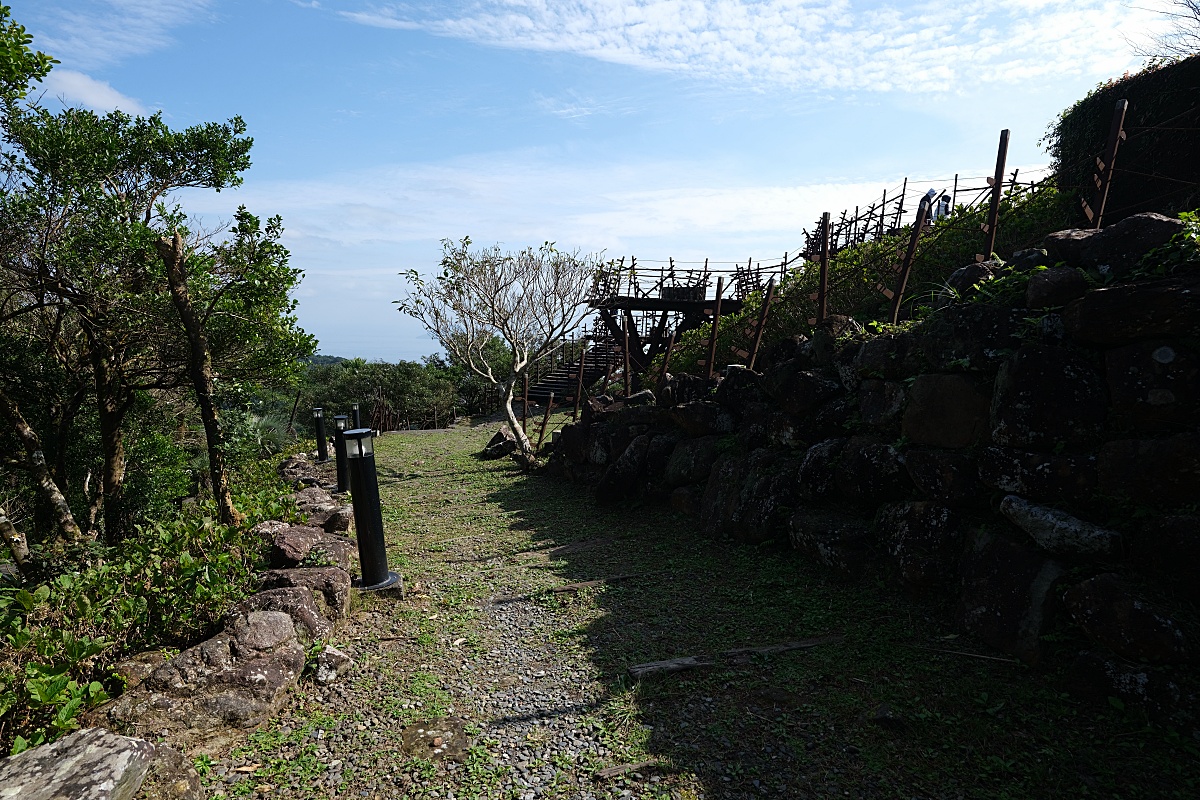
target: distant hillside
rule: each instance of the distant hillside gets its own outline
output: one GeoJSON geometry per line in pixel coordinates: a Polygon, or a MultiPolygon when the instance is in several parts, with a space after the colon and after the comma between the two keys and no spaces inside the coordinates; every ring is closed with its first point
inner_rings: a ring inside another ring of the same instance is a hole
{"type": "Polygon", "coordinates": [[[325,355],[313,355],[306,360],[307,363],[314,365],[328,365],[340,363],[345,361],[348,359],[342,357],[325,355]]]}

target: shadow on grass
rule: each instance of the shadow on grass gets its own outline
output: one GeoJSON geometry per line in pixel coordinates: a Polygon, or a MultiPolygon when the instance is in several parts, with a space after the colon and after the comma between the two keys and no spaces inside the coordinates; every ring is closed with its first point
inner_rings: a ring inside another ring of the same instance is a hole
{"type": "Polygon", "coordinates": [[[580,640],[610,688],[599,709],[611,750],[628,763],[653,762],[640,775],[658,775],[666,788],[693,774],[707,797],[1174,797],[1195,797],[1200,778],[1194,744],[1114,708],[1081,704],[1061,692],[1060,676],[1041,674],[1016,663],[977,657],[998,655],[954,632],[945,601],[907,599],[879,573],[849,584],[833,580],[780,544],[755,547],[704,537],[695,523],[660,505],[596,506],[586,488],[540,474],[503,484],[488,496],[542,547],[550,548],[551,565],[564,585],[634,575],[575,595],[542,595],[542,603],[598,605],[605,613],[579,631],[580,640]],[[761,656],[635,682],[627,677],[630,665],[792,641],[833,633],[842,639],[806,650],[761,656]]]}

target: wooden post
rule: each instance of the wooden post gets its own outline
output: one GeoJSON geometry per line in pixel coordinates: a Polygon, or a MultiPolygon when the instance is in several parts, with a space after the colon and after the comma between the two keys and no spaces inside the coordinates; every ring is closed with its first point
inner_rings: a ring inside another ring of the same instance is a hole
{"type": "Polygon", "coordinates": [[[917,216],[914,222],[907,251],[901,267],[900,273],[892,300],[891,323],[894,325],[898,323],[899,312],[909,273],[911,267],[919,237],[927,217],[930,204],[924,197],[919,205],[917,216]]]}
{"type": "Polygon", "coordinates": [[[984,252],[981,257],[976,256],[978,261],[985,261],[990,259],[995,247],[1002,188],[1010,131],[1004,128],[1000,134],[995,173],[991,183],[992,189],[988,220],[983,226],[986,237],[984,252]]]}
{"type": "Polygon", "coordinates": [[[583,389],[585,363],[587,352],[585,341],[584,348],[580,354],[579,369],[578,367],[574,408],[572,418],[573,423],[578,420],[581,404],[583,389]]]}
{"type": "Polygon", "coordinates": [[[1092,177],[1097,189],[1094,201],[1095,208],[1089,207],[1086,200],[1080,199],[1085,214],[1091,222],[1095,230],[1101,227],[1114,170],[1115,159],[1121,142],[1125,140],[1126,135],[1123,129],[1123,124],[1129,103],[1125,98],[1116,102],[1108,140],[1103,156],[1097,160],[1098,173],[1092,177]]]}
{"type": "Polygon", "coordinates": [[[624,331],[624,345],[623,349],[624,363],[624,373],[623,377],[625,393],[625,397],[629,397],[632,393],[632,385],[629,328],[629,322],[630,318],[626,317],[624,331]]]}
{"type": "Polygon", "coordinates": [[[827,314],[828,275],[830,248],[829,236],[830,216],[829,211],[822,214],[822,233],[818,292],[817,324],[823,322],[827,314]]]}
{"type": "Polygon", "coordinates": [[[527,370],[524,376],[523,395],[522,429],[527,435],[527,422],[529,402],[529,379],[527,370]]]}
{"type": "Polygon", "coordinates": [[[542,423],[535,451],[540,451],[543,443],[546,430],[554,403],[554,393],[550,392],[546,409],[542,423]]]}
{"type": "Polygon", "coordinates": [[[878,241],[882,239],[883,235],[884,220],[886,216],[887,194],[886,188],[883,193],[880,209],[876,240],[878,241]]]}
{"type": "Polygon", "coordinates": [[[957,172],[954,177],[951,205],[951,212],[952,214],[956,205],[956,199],[959,176],[957,172]]]}
{"type": "Polygon", "coordinates": [[[658,393],[662,391],[665,384],[668,371],[669,361],[672,354],[676,338],[676,331],[672,330],[664,355],[663,362],[657,386],[658,393]]]}
{"type": "Polygon", "coordinates": [[[901,195],[899,199],[895,222],[892,228],[899,228],[904,209],[904,203],[906,198],[907,186],[907,177],[905,177],[903,182],[901,195]]]}
{"type": "Polygon", "coordinates": [[[723,276],[719,276],[717,282],[716,294],[713,319],[708,352],[707,366],[707,378],[712,379],[714,372],[714,365],[717,342],[718,329],[721,311],[721,304],[724,285],[724,281],[723,276]]]}
{"type": "Polygon", "coordinates": [[[765,330],[765,326],[767,321],[770,307],[774,300],[775,282],[773,277],[768,283],[752,346],[748,366],[750,370],[754,369],[757,356],[765,330]]]}

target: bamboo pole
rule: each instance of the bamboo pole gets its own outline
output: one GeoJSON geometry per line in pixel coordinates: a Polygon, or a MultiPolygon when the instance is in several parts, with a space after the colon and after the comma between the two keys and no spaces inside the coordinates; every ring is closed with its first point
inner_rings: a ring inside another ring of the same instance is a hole
{"type": "Polygon", "coordinates": [[[748,369],[753,370],[765,330],[765,326],[768,318],[769,310],[774,298],[775,286],[775,279],[771,278],[767,286],[762,308],[760,311],[758,322],[749,360],[748,369]]]}

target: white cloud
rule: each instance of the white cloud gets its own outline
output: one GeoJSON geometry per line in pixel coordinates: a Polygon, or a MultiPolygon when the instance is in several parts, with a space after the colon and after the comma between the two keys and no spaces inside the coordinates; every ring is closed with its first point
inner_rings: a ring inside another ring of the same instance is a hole
{"type": "Polygon", "coordinates": [[[956,90],[980,83],[1017,83],[1052,80],[1066,75],[1106,77],[1128,68],[1134,61],[1126,40],[1155,25],[1155,12],[1114,0],[993,0],[987,3],[965,3],[960,0],[930,0],[917,4],[872,5],[858,0],[623,0],[578,0],[569,3],[544,0],[481,0],[460,5],[448,15],[441,4],[429,12],[410,5],[389,4],[341,14],[354,22],[381,27],[422,30],[432,34],[506,48],[564,52],[647,69],[689,74],[712,80],[766,87],[922,92],[956,90]]]}
{"type": "Polygon", "coordinates": [[[107,112],[116,109],[135,115],[148,113],[143,105],[136,100],[122,94],[106,82],[98,80],[79,72],[55,67],[39,86],[49,95],[63,100],[66,105],[78,104],[99,112],[107,112]]]}
{"type": "Polygon", "coordinates": [[[143,54],[166,48],[174,44],[169,30],[193,20],[205,12],[211,4],[211,0],[89,0],[70,4],[70,8],[61,0],[49,0],[39,11],[47,12],[43,18],[48,30],[36,31],[38,47],[66,63],[88,70],[117,63],[131,56],[143,54]]]}

